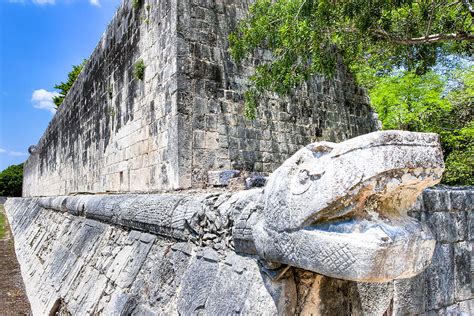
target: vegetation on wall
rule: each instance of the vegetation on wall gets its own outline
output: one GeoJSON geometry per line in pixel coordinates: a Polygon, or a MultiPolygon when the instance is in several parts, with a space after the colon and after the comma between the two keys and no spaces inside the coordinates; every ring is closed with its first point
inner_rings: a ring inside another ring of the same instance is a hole
{"type": "Polygon", "coordinates": [[[0,196],[19,197],[22,195],[23,168],[23,164],[19,164],[17,165],[12,165],[7,168],[0,173],[0,196]]]}
{"type": "Polygon", "coordinates": [[[250,86],[245,95],[245,113],[248,118],[254,118],[260,95],[268,91],[286,95],[302,81],[317,73],[331,77],[339,63],[344,63],[356,75],[357,81],[368,89],[372,104],[377,111],[385,129],[401,129],[413,131],[434,132],[440,134],[446,161],[446,169],[443,182],[449,184],[473,184],[473,69],[463,62],[461,68],[451,63],[453,57],[462,58],[471,54],[474,47],[474,10],[469,1],[437,1],[417,0],[405,1],[359,0],[336,1],[328,0],[256,0],[250,8],[248,16],[239,23],[235,32],[230,36],[231,54],[238,63],[251,56],[257,59],[263,50],[271,53],[272,58],[259,61],[254,74],[250,79],[250,86]],[[438,70],[443,67],[450,70],[445,74],[438,70]]]}
{"type": "Polygon", "coordinates": [[[142,3],[142,0],[132,0],[132,7],[136,10],[140,8],[142,3]]]}
{"type": "Polygon", "coordinates": [[[144,78],[144,74],[146,66],[145,65],[144,61],[141,59],[139,59],[135,64],[133,74],[135,78],[139,80],[143,80],[144,78]]]}
{"type": "Polygon", "coordinates": [[[81,72],[84,66],[87,61],[85,58],[82,63],[78,65],[73,65],[73,69],[69,72],[67,81],[56,85],[54,88],[59,90],[59,95],[53,97],[53,101],[57,108],[61,105],[68,92],[73,85],[77,78],[81,72]]]}

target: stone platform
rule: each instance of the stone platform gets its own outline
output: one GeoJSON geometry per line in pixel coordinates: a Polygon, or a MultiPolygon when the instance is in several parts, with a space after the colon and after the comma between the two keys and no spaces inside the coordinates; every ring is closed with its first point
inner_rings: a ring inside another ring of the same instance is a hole
{"type": "MultiPolygon", "coordinates": [[[[34,315],[48,314],[52,311],[66,310],[74,315],[95,314],[126,314],[139,315],[204,313],[208,315],[241,313],[246,314],[296,314],[316,313],[327,315],[367,314],[371,315],[440,314],[474,314],[474,303],[472,267],[472,244],[474,235],[473,188],[438,188],[426,190],[409,213],[431,229],[437,241],[432,264],[421,274],[411,279],[396,280],[388,283],[362,283],[334,279],[296,268],[268,267],[255,256],[236,253],[230,231],[234,225],[233,210],[243,209],[246,203],[259,189],[234,193],[222,191],[190,196],[185,193],[169,195],[134,195],[138,199],[153,201],[148,206],[143,203],[136,207],[109,208],[111,196],[105,195],[47,198],[26,198],[8,199],[6,209],[15,237],[15,247],[34,315]],[[189,228],[178,223],[176,232],[160,231],[159,219],[145,221],[150,225],[139,225],[140,210],[147,210],[146,214],[153,214],[153,208],[167,206],[176,209],[177,204],[186,205],[185,209],[201,207],[208,209],[196,224],[203,229],[202,239],[194,239],[185,233],[189,228]],[[94,212],[77,212],[80,199],[96,206],[94,212]],[[122,220],[135,217],[136,221],[122,220]],[[104,216],[112,213],[119,216],[104,216]]],[[[117,195],[113,199],[133,201],[133,195],[117,195]]]]}

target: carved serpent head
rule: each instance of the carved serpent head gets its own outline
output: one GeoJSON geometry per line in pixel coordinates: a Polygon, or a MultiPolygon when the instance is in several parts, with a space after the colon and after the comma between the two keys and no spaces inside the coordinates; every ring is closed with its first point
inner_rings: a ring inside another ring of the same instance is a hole
{"type": "Polygon", "coordinates": [[[284,263],[337,278],[359,281],[371,281],[378,282],[414,276],[427,267],[430,263],[435,243],[430,231],[405,213],[424,189],[439,182],[444,168],[441,148],[436,134],[431,134],[396,131],[382,131],[361,136],[337,144],[325,142],[311,144],[300,150],[289,159],[270,176],[263,195],[264,208],[255,226],[253,234],[257,253],[266,260],[284,263]]]}

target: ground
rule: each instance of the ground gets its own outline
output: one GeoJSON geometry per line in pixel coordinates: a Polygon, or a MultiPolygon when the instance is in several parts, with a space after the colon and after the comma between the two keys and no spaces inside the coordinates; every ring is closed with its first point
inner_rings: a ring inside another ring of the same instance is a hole
{"type": "Polygon", "coordinates": [[[30,306],[25,291],[23,281],[21,276],[20,269],[14,250],[13,240],[4,211],[3,205],[0,204],[0,315],[10,316],[11,315],[31,315],[30,306]]]}

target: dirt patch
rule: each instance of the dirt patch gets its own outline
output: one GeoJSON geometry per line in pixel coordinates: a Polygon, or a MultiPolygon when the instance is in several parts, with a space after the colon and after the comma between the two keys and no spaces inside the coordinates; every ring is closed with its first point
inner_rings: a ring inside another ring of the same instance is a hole
{"type": "Polygon", "coordinates": [[[29,302],[27,298],[18,262],[15,253],[13,240],[5,214],[3,206],[0,203],[0,287],[0,315],[10,316],[11,315],[31,315],[31,310],[29,302]]]}

